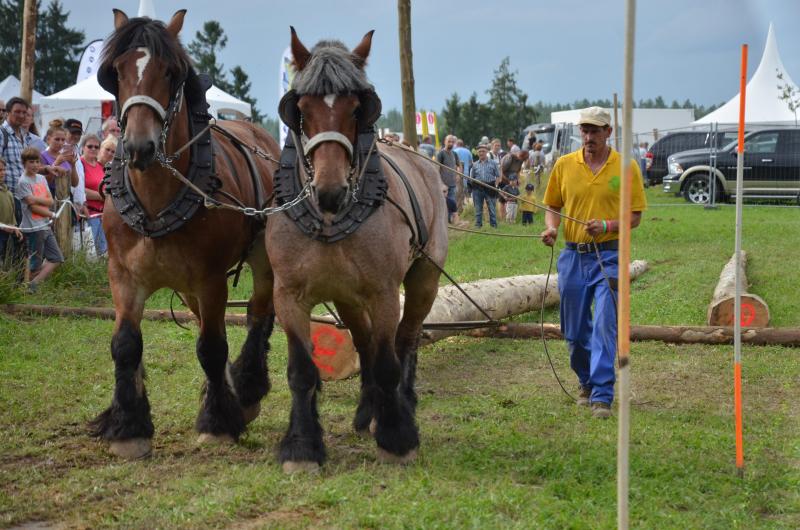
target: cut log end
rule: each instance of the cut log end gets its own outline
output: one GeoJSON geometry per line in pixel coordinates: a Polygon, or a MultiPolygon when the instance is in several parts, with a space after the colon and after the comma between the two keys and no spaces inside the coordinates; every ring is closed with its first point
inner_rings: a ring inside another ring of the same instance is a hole
{"type": "MultiPolygon", "coordinates": [[[[744,293],[741,297],[741,325],[744,327],[767,327],[770,319],[769,309],[765,301],[757,295],[749,293],[744,293]]],[[[735,321],[734,319],[735,309],[735,298],[731,296],[712,302],[708,310],[708,325],[713,326],[733,326],[735,321]]]]}

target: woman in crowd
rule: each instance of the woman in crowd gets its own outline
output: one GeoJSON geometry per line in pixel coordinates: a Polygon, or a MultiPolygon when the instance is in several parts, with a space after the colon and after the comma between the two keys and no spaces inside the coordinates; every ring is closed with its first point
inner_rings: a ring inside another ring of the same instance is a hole
{"type": "Polygon", "coordinates": [[[56,177],[69,176],[70,187],[78,186],[79,180],[78,174],[75,166],[77,161],[76,151],[74,146],[66,144],[67,132],[63,127],[63,122],[57,119],[50,122],[45,138],[47,149],[41,152],[42,166],[42,172],[46,177],[52,196],[56,198],[56,177]]]}
{"type": "Polygon", "coordinates": [[[89,215],[89,225],[92,231],[96,253],[98,257],[106,255],[107,245],[104,233],[102,229],[102,216],[104,200],[99,191],[104,174],[104,165],[99,161],[98,157],[100,150],[100,141],[97,135],[89,134],[82,138],[82,152],[81,161],[83,165],[86,200],[85,204],[89,215]]]}
{"type": "Polygon", "coordinates": [[[36,148],[41,152],[47,149],[46,142],[39,136],[39,132],[34,122],[34,117],[33,106],[28,106],[26,113],[26,118],[22,126],[22,128],[26,137],[26,144],[36,148]]]}

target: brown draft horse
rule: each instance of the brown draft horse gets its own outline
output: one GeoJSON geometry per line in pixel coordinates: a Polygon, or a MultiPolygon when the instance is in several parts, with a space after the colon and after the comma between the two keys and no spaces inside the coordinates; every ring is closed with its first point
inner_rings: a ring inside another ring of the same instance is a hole
{"type": "MultiPolygon", "coordinates": [[[[93,434],[110,442],[111,452],[129,459],[148,455],[154,430],[144,384],[143,345],[140,325],[145,301],[155,290],[166,287],[180,292],[193,312],[199,317],[200,334],[195,348],[206,378],[203,398],[196,425],[201,441],[234,441],[258,413],[260,400],[269,390],[266,359],[274,318],[272,303],[272,279],[264,249],[263,224],[234,211],[210,208],[200,204],[193,217],[172,232],[160,237],[148,237],[131,228],[108,194],[105,203],[103,223],[109,246],[108,272],[116,313],[115,327],[111,347],[115,368],[115,389],[111,406],[92,422],[93,434]],[[248,335],[239,357],[233,365],[229,364],[224,318],[227,296],[226,272],[244,257],[253,270],[254,292],[248,305],[248,335]]],[[[122,11],[114,10],[115,30],[107,41],[98,77],[104,87],[113,92],[122,108],[120,120],[123,125],[122,147],[116,153],[128,162],[129,185],[149,220],[157,219],[183,189],[183,184],[158,162],[158,157],[173,154],[190,140],[190,77],[194,75],[191,62],[178,39],[186,10],[178,11],[167,24],[147,18],[128,18],[122,11]]],[[[215,174],[227,199],[256,208],[256,187],[243,155],[228,138],[212,130],[215,174]]],[[[225,122],[225,128],[248,144],[261,146],[277,160],[279,153],[278,143],[261,130],[245,122],[225,122]]],[[[257,158],[255,162],[267,195],[271,193],[274,164],[257,158]]],[[[181,153],[171,164],[183,175],[192,170],[191,149],[181,153]]],[[[204,105],[200,120],[208,121],[204,105]]]]}
{"type": "MultiPolygon", "coordinates": [[[[274,279],[275,311],[288,336],[288,381],[292,396],[291,422],[280,446],[279,458],[285,471],[315,469],[326,459],[317,407],[317,395],[322,385],[311,355],[313,348],[309,335],[310,310],[321,301],[332,301],[351,332],[361,361],[361,395],[354,421],[356,431],[374,433],[380,460],[403,463],[413,460],[420,442],[415,418],[416,396],[414,388],[417,350],[423,323],[437,294],[439,269],[419,252],[412,241],[416,236],[410,194],[392,167],[382,160],[388,186],[388,198],[355,232],[336,242],[324,242],[306,237],[287,215],[272,216],[265,232],[274,279]],[[404,284],[405,302],[400,319],[399,288],[404,284]]],[[[298,137],[308,137],[306,156],[313,190],[309,200],[328,224],[347,206],[356,185],[350,154],[358,133],[374,128],[376,96],[363,71],[371,47],[372,31],[351,52],[339,41],[321,41],[309,52],[292,29],[291,47],[297,71],[291,95],[281,101],[281,116],[298,137]]],[[[440,178],[433,166],[404,148],[375,146],[392,160],[407,177],[417,199],[423,223],[430,237],[423,250],[441,267],[447,255],[447,212],[440,178]]]]}

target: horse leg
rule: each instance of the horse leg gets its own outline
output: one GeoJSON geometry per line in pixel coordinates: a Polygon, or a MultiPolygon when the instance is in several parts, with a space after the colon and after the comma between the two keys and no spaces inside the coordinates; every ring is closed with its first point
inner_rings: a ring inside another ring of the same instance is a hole
{"type": "Polygon", "coordinates": [[[109,446],[110,452],[122,458],[135,459],[147,456],[151,451],[151,441],[154,431],[144,381],[145,375],[142,361],[143,345],[140,324],[145,301],[149,293],[134,284],[132,279],[117,267],[112,260],[109,264],[109,272],[116,315],[114,332],[111,343],[111,351],[115,366],[115,388],[111,406],[89,423],[90,433],[94,436],[110,442],[109,446]]]}
{"type": "Polygon", "coordinates": [[[288,382],[292,397],[292,403],[289,426],[285,435],[280,444],[279,459],[285,472],[289,473],[297,471],[315,471],[324,461],[326,456],[317,406],[317,395],[321,388],[321,380],[317,369],[312,359],[313,346],[310,339],[310,307],[301,306],[295,293],[282,290],[276,283],[275,298],[275,306],[278,317],[287,335],[288,347],[288,361],[287,370],[288,382]]]}
{"type": "Polygon", "coordinates": [[[403,316],[398,327],[395,343],[395,349],[402,368],[401,391],[414,412],[417,404],[415,385],[417,359],[417,352],[421,336],[423,322],[430,311],[438,292],[439,270],[426,259],[422,259],[414,263],[404,278],[405,298],[403,316]]]}
{"type": "Polygon", "coordinates": [[[376,420],[375,437],[378,447],[378,457],[380,461],[404,464],[414,460],[419,443],[418,429],[414,419],[413,408],[400,390],[402,375],[402,368],[395,351],[395,338],[398,327],[399,311],[399,294],[396,289],[373,298],[369,312],[372,322],[372,368],[376,391],[373,411],[376,420]]]}
{"type": "Polygon", "coordinates": [[[239,356],[229,368],[230,383],[243,410],[245,420],[248,424],[257,417],[260,411],[260,402],[270,389],[267,361],[267,354],[270,348],[268,340],[272,332],[275,318],[272,300],[273,277],[268,265],[262,237],[255,240],[262,242],[247,259],[253,273],[254,291],[247,308],[247,317],[248,333],[239,356]]]}
{"type": "Polygon", "coordinates": [[[371,343],[370,322],[368,316],[362,309],[336,302],[337,311],[352,335],[354,344],[359,355],[361,376],[361,389],[359,402],[353,422],[354,431],[361,434],[369,434],[370,430],[374,431],[375,425],[371,423],[374,416],[373,412],[376,388],[371,364],[372,360],[370,356],[371,350],[371,343]]]}
{"type": "Polygon", "coordinates": [[[200,325],[200,334],[197,341],[196,350],[198,359],[206,375],[202,404],[196,422],[196,428],[200,435],[198,442],[234,442],[245,429],[245,423],[242,410],[226,378],[226,369],[228,357],[228,346],[226,338],[224,316],[227,297],[227,286],[225,276],[204,282],[204,289],[197,294],[201,318],[200,325]]]}

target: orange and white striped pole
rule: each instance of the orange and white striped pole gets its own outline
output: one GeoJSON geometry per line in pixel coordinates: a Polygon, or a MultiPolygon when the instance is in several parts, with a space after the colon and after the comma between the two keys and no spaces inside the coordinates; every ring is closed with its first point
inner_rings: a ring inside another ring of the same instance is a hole
{"type": "Polygon", "coordinates": [[[734,319],[734,404],[735,426],[736,464],[738,475],[743,478],[744,472],[743,432],[741,375],[741,296],[742,284],[740,272],[741,261],[743,173],[745,115],[747,64],[748,45],[743,43],[741,57],[740,94],[737,155],[736,208],[735,235],[735,263],[736,267],[735,284],[734,319]]]}
{"type": "Polygon", "coordinates": [[[618,344],[619,366],[618,393],[619,412],[617,454],[617,493],[618,529],[627,530],[629,523],[629,447],[630,425],[630,275],[629,271],[631,230],[632,154],[632,137],[633,77],[635,22],[636,0],[626,0],[623,96],[623,120],[621,166],[618,274],[618,344]]]}

